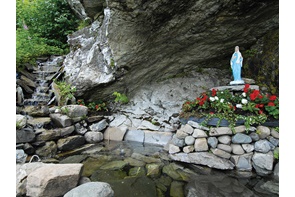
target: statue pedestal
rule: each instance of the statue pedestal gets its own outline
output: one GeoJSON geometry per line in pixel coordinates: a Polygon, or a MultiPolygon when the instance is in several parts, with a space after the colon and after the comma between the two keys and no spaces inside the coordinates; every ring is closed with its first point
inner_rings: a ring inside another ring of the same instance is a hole
{"type": "Polygon", "coordinates": [[[232,81],[231,80],[230,85],[242,85],[246,83],[242,80],[237,80],[236,81],[232,81]]]}

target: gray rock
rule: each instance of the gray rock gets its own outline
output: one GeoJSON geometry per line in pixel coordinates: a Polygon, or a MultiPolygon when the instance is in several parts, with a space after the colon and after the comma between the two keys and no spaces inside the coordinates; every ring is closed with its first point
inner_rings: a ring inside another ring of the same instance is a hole
{"type": "Polygon", "coordinates": [[[31,144],[27,143],[25,143],[23,147],[23,149],[25,152],[25,153],[29,155],[33,155],[35,153],[35,149],[31,144]]]}
{"type": "Polygon", "coordinates": [[[83,164],[47,164],[43,166],[30,173],[27,178],[27,187],[26,185],[27,192],[26,196],[61,196],[76,186],[79,180],[83,164]]]}
{"type": "Polygon", "coordinates": [[[146,167],[147,172],[147,176],[155,178],[160,176],[161,174],[161,170],[163,169],[161,169],[164,164],[162,163],[153,163],[149,164],[146,164],[145,169],[146,167]]]}
{"type": "Polygon", "coordinates": [[[81,146],[84,144],[85,144],[85,139],[84,137],[79,135],[74,135],[76,136],[71,136],[64,138],[58,140],[57,142],[57,146],[58,150],[65,151],[67,151],[72,150],[81,146]]]}
{"type": "Polygon", "coordinates": [[[211,168],[221,169],[224,170],[228,169],[232,169],[234,168],[234,164],[230,161],[227,159],[222,158],[218,157],[211,153],[205,152],[198,152],[194,153],[181,153],[170,155],[169,156],[172,160],[179,161],[183,162],[196,164],[209,166],[211,168]]]}
{"type": "Polygon", "coordinates": [[[211,146],[209,147],[216,148],[217,147],[218,141],[216,137],[209,137],[207,140],[209,145],[211,146]]]}
{"type": "Polygon", "coordinates": [[[60,131],[61,130],[52,130],[40,129],[37,131],[41,132],[38,136],[37,134],[36,140],[39,141],[49,141],[58,139],[61,136],[60,131]]]}
{"type": "Polygon", "coordinates": [[[78,184],[79,185],[80,185],[91,182],[90,178],[83,176],[81,177],[80,178],[78,184]]]}
{"type": "Polygon", "coordinates": [[[104,182],[88,182],[90,183],[85,183],[67,192],[64,196],[65,197],[73,197],[77,196],[82,197],[112,197],[114,196],[114,192],[109,184],[104,182]]]}
{"type": "Polygon", "coordinates": [[[273,136],[275,138],[279,139],[279,132],[278,132],[274,129],[272,127],[271,132],[271,136],[273,136]]]}
{"type": "Polygon", "coordinates": [[[198,123],[193,121],[188,121],[187,124],[188,124],[194,128],[197,129],[206,130],[204,131],[209,131],[209,128],[202,126],[198,123]]]}
{"type": "Polygon", "coordinates": [[[253,152],[254,148],[254,145],[252,144],[242,144],[242,147],[247,153],[252,152],[253,152]]]}
{"type": "Polygon", "coordinates": [[[20,130],[16,130],[16,143],[23,143],[30,142],[34,141],[35,137],[35,133],[33,129],[29,128],[24,128],[20,130]]]}
{"type": "Polygon", "coordinates": [[[16,149],[16,163],[22,163],[22,164],[26,162],[27,155],[24,151],[23,149],[16,149]]]}
{"type": "Polygon", "coordinates": [[[255,141],[254,148],[255,146],[255,151],[265,153],[269,152],[271,149],[271,148],[268,141],[266,140],[260,140],[256,142],[255,141]]]}
{"type": "Polygon", "coordinates": [[[279,164],[278,162],[275,166],[274,170],[273,174],[274,172],[274,176],[275,180],[279,181],[279,164]]]}
{"type": "Polygon", "coordinates": [[[239,144],[231,144],[232,149],[232,153],[238,155],[240,155],[245,153],[241,145],[239,144]]]}
{"type": "Polygon", "coordinates": [[[27,176],[32,172],[44,165],[46,164],[39,162],[31,162],[33,163],[17,164],[16,165],[16,196],[23,196],[26,194],[27,176]]]}
{"type": "Polygon", "coordinates": [[[87,117],[87,119],[86,119],[88,123],[94,123],[99,121],[103,119],[103,116],[98,116],[100,115],[96,116],[87,117]]]}
{"type": "Polygon", "coordinates": [[[253,141],[257,141],[261,139],[260,138],[258,134],[253,132],[249,134],[249,135],[253,141]]]}
{"type": "Polygon", "coordinates": [[[273,150],[277,147],[271,143],[272,142],[267,141],[270,147],[270,150],[274,151],[273,150]]]}
{"type": "Polygon", "coordinates": [[[138,129],[142,129],[145,130],[145,129],[154,131],[158,131],[160,128],[160,126],[157,126],[148,121],[144,120],[143,122],[142,120],[140,127],[139,125],[138,129]]]}
{"type": "Polygon", "coordinates": [[[114,118],[115,119],[111,121],[109,126],[112,127],[118,127],[122,125],[127,119],[128,118],[124,115],[118,114],[118,115],[116,114],[114,118]]]}
{"type": "Polygon", "coordinates": [[[206,138],[197,138],[195,141],[194,147],[196,152],[207,151],[208,151],[208,147],[207,140],[206,138]]]}
{"type": "Polygon", "coordinates": [[[127,158],[126,158],[123,160],[129,164],[127,165],[138,167],[142,167],[146,165],[146,163],[142,161],[129,157],[127,158]]]}
{"type": "Polygon", "coordinates": [[[183,139],[184,141],[185,137],[189,136],[189,134],[180,129],[178,130],[177,131],[175,135],[178,139],[183,139]]]}
{"type": "Polygon", "coordinates": [[[184,187],[184,183],[179,181],[174,181],[171,183],[170,190],[170,195],[171,197],[175,197],[184,196],[184,192],[183,187],[184,187]]]}
{"type": "Polygon", "coordinates": [[[264,139],[270,135],[270,129],[268,127],[264,126],[258,126],[257,129],[256,133],[259,135],[260,139],[264,139]]]}
{"type": "Polygon", "coordinates": [[[263,184],[260,186],[262,190],[270,192],[272,194],[280,195],[279,194],[279,183],[277,182],[271,181],[267,181],[267,182],[263,184]]]}
{"type": "Polygon", "coordinates": [[[252,159],[253,153],[249,153],[247,154],[240,155],[238,156],[239,155],[234,155],[231,157],[231,161],[235,164],[237,170],[242,171],[252,171],[252,159]]]}
{"type": "Polygon", "coordinates": [[[193,127],[188,124],[187,124],[183,126],[182,125],[181,130],[182,130],[186,133],[190,135],[194,132],[194,129],[192,128],[193,127]]]}
{"type": "Polygon", "coordinates": [[[192,144],[191,146],[187,146],[183,147],[183,152],[185,153],[189,153],[194,151],[194,147],[192,144]]]}
{"type": "Polygon", "coordinates": [[[27,124],[28,124],[36,128],[41,128],[46,125],[48,125],[51,121],[52,120],[48,117],[44,117],[40,118],[32,118],[27,120],[27,124]]]}
{"type": "Polygon", "coordinates": [[[180,148],[179,147],[172,144],[169,144],[169,154],[174,154],[180,152],[180,148]]]}
{"type": "Polygon", "coordinates": [[[195,138],[201,138],[208,137],[208,135],[202,130],[198,129],[194,129],[193,135],[191,135],[195,138]]]}
{"type": "Polygon", "coordinates": [[[231,142],[231,137],[227,135],[222,136],[218,137],[218,141],[223,144],[229,145],[231,142]]]}
{"type": "Polygon", "coordinates": [[[39,146],[36,150],[36,154],[40,156],[41,157],[54,157],[56,155],[57,151],[57,146],[55,142],[53,141],[48,141],[50,142],[46,142],[44,146],[40,147],[39,146]]]}
{"type": "Polygon", "coordinates": [[[61,108],[61,111],[67,113],[65,114],[71,118],[84,117],[86,117],[88,113],[88,107],[80,105],[66,105],[61,108]]]}
{"type": "Polygon", "coordinates": [[[246,131],[246,127],[243,125],[235,127],[234,128],[236,133],[244,133],[246,131]]]}
{"type": "Polygon", "coordinates": [[[279,144],[279,139],[277,138],[271,137],[273,136],[268,136],[267,138],[269,142],[275,146],[276,148],[279,144]]]}
{"type": "Polygon", "coordinates": [[[217,128],[211,128],[209,131],[209,136],[215,136],[228,135],[232,135],[232,130],[228,127],[219,127],[217,128]]]}
{"type": "Polygon", "coordinates": [[[35,117],[43,117],[48,116],[50,112],[49,111],[49,107],[46,105],[39,105],[35,106],[25,106],[24,110],[23,108],[23,112],[24,112],[29,115],[35,117]]]}
{"type": "Polygon", "coordinates": [[[104,119],[99,122],[94,124],[93,124],[89,127],[91,131],[98,132],[99,132],[105,129],[108,125],[107,121],[105,120],[107,119],[104,119]]]}
{"type": "Polygon", "coordinates": [[[132,141],[139,142],[143,143],[144,141],[144,131],[142,130],[128,130],[126,134],[125,133],[124,141],[132,141]]]}
{"type": "Polygon", "coordinates": [[[112,126],[108,127],[104,133],[104,138],[105,140],[122,141],[124,139],[125,133],[126,133],[128,128],[124,126],[118,127],[110,127],[112,126]]]}
{"type": "Polygon", "coordinates": [[[87,131],[87,129],[82,126],[81,125],[80,123],[76,123],[74,127],[75,127],[75,131],[77,134],[84,135],[87,131]]]}
{"type": "Polygon", "coordinates": [[[231,154],[227,152],[217,148],[212,148],[209,150],[211,150],[213,154],[222,158],[229,159],[231,156],[231,154]]]}
{"type": "Polygon", "coordinates": [[[252,141],[251,137],[250,137],[247,135],[242,133],[239,133],[235,134],[232,138],[232,143],[239,144],[244,144],[251,143],[252,141]]]}
{"type": "Polygon", "coordinates": [[[172,139],[173,134],[171,133],[165,132],[161,132],[151,131],[145,130],[144,132],[145,136],[144,139],[144,143],[148,143],[153,144],[164,146],[165,145],[172,139]]]}
{"type": "Polygon", "coordinates": [[[21,114],[16,114],[16,127],[17,129],[21,129],[25,127],[27,123],[27,119],[26,116],[20,115],[21,114]]]}
{"type": "Polygon", "coordinates": [[[172,139],[171,143],[172,141],[172,144],[177,145],[175,146],[181,147],[185,146],[185,140],[184,139],[180,139],[175,135],[173,135],[172,139]]]}
{"type": "Polygon", "coordinates": [[[114,160],[116,161],[111,161],[104,164],[100,167],[100,169],[105,170],[121,170],[127,165],[129,164],[125,161],[119,160],[118,161],[114,160]]]}
{"type": "Polygon", "coordinates": [[[59,128],[56,130],[59,130],[60,134],[60,136],[65,137],[63,136],[67,136],[71,134],[75,131],[75,127],[73,125],[68,127],[63,128],[59,128]]]}
{"type": "Polygon", "coordinates": [[[253,163],[253,167],[254,167],[257,173],[257,174],[261,175],[265,175],[270,174],[273,168],[273,163],[274,159],[273,154],[270,150],[268,153],[263,153],[255,152],[252,158],[253,163]]]}
{"type": "MultiPolygon", "coordinates": [[[[195,138],[191,136],[187,136],[186,138],[185,136],[185,144],[188,145],[193,145],[195,141],[195,138]]],[[[208,143],[209,143],[209,142],[208,141],[208,143]]]]}
{"type": "Polygon", "coordinates": [[[85,137],[86,142],[91,143],[96,143],[101,141],[105,138],[103,138],[103,133],[99,132],[90,131],[86,133],[85,133],[84,137],[85,137]]]}
{"type": "Polygon", "coordinates": [[[72,119],[67,116],[68,115],[58,114],[50,114],[51,121],[58,127],[67,127],[72,125],[72,119]]]}
{"type": "Polygon", "coordinates": [[[232,147],[229,145],[222,144],[218,144],[217,147],[217,148],[225,151],[229,153],[233,152],[232,151],[232,147]]]}

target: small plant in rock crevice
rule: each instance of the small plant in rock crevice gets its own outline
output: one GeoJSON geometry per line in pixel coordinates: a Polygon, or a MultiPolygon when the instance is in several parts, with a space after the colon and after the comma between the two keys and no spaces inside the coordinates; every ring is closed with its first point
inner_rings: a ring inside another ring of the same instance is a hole
{"type": "Polygon", "coordinates": [[[118,92],[115,92],[111,95],[115,96],[115,101],[114,99],[115,103],[126,104],[130,101],[129,100],[128,97],[124,94],[122,94],[118,92]]]}

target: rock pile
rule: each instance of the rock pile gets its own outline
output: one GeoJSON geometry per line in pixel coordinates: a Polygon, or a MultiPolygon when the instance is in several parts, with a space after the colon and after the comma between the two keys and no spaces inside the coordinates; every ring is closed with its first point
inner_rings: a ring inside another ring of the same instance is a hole
{"type": "Polygon", "coordinates": [[[239,126],[235,127],[235,133],[228,127],[217,127],[208,128],[200,126],[197,122],[189,121],[186,125],[181,126],[173,136],[171,141],[165,146],[166,150],[170,152],[170,157],[174,160],[190,163],[200,164],[219,169],[234,169],[244,172],[251,172],[253,167],[258,175],[264,176],[272,173],[274,166],[274,152],[278,152],[279,148],[279,133],[273,128],[262,126],[253,127],[248,133],[245,126],[239,126]]]}

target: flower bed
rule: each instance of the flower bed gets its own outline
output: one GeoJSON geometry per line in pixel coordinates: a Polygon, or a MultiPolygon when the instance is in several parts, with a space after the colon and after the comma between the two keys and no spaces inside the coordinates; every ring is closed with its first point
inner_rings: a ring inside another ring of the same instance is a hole
{"type": "Polygon", "coordinates": [[[252,125],[264,125],[270,122],[275,123],[271,126],[278,126],[279,114],[279,99],[276,95],[262,94],[259,90],[251,89],[249,84],[245,84],[243,91],[234,93],[227,90],[220,91],[215,89],[202,93],[201,95],[194,100],[185,102],[182,107],[181,118],[187,118],[185,119],[194,118],[198,122],[203,124],[204,126],[212,124],[213,119],[216,126],[220,126],[220,124],[225,124],[224,121],[228,123],[228,126],[234,130],[235,125],[244,124],[248,130],[252,125]]]}

